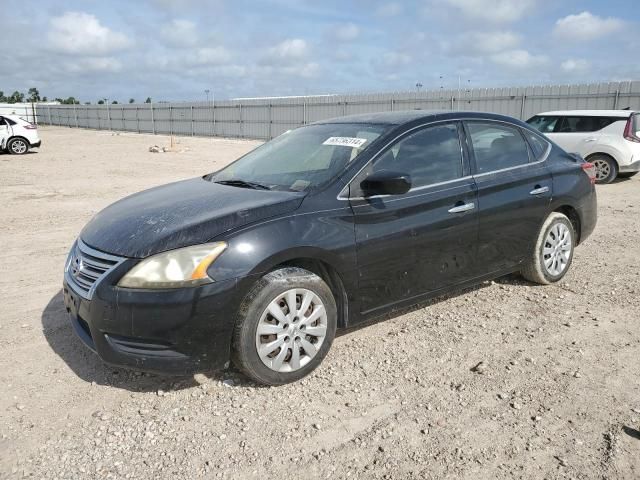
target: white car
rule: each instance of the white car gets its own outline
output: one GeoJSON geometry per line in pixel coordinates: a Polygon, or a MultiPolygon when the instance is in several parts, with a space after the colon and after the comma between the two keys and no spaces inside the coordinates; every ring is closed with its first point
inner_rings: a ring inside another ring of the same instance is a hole
{"type": "Polygon", "coordinates": [[[0,151],[6,150],[10,153],[19,155],[27,153],[30,148],[35,148],[40,147],[41,141],[38,134],[37,125],[31,123],[16,115],[0,115],[0,151]]]}
{"type": "Polygon", "coordinates": [[[574,111],[557,111],[541,113],[529,119],[527,123],[544,134],[567,152],[577,153],[596,166],[596,183],[610,183],[617,177],[631,177],[640,171],[640,113],[626,110],[578,110],[574,111]]]}

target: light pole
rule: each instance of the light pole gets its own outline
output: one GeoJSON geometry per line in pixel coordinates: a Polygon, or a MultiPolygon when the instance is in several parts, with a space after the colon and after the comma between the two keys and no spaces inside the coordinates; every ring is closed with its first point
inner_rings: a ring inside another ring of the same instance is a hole
{"type": "Polygon", "coordinates": [[[210,91],[209,89],[205,89],[204,92],[206,95],[206,100],[208,104],[209,101],[209,95],[210,91]]]}

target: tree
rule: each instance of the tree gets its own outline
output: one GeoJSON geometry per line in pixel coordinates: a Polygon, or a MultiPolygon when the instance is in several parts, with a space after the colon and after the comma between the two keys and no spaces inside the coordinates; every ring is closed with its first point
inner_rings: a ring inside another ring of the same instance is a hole
{"type": "Polygon", "coordinates": [[[0,91],[0,102],[6,102],[8,100],[5,96],[3,91],[0,91]]]}
{"type": "Polygon", "coordinates": [[[37,102],[41,100],[39,92],[37,88],[35,87],[31,87],[28,91],[28,95],[29,95],[27,100],[30,102],[37,102]]]}
{"type": "Polygon", "coordinates": [[[91,105],[91,102],[88,101],[83,104],[87,105],[91,105]]]}
{"type": "Polygon", "coordinates": [[[106,104],[104,103],[106,102],[102,99],[101,99],[96,103],[100,105],[106,104]]]}
{"type": "Polygon", "coordinates": [[[152,103],[151,97],[147,97],[147,100],[146,98],[145,103],[152,103]]]}
{"type": "Polygon", "coordinates": [[[113,100],[112,103],[113,104],[118,104],[118,101],[117,100],[113,100]]]}
{"type": "Polygon", "coordinates": [[[68,97],[67,99],[62,101],[61,103],[66,104],[71,104],[71,105],[75,104],[79,104],[80,102],[73,97],[68,97]]]}
{"type": "Polygon", "coordinates": [[[47,96],[43,96],[45,97],[42,97],[42,102],[47,102],[48,100],[47,96]]]}
{"type": "Polygon", "coordinates": [[[8,100],[8,103],[23,103],[25,95],[23,93],[16,91],[14,91],[8,100]]]}
{"type": "Polygon", "coordinates": [[[129,100],[129,104],[131,104],[135,103],[135,99],[134,98],[130,98],[129,100]]]}

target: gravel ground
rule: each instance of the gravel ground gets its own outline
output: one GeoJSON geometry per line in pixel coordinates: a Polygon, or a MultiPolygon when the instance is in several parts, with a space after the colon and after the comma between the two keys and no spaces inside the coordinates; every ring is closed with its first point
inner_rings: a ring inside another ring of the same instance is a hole
{"type": "Polygon", "coordinates": [[[68,249],[84,223],[100,209],[123,196],[159,184],[212,171],[258,144],[250,141],[180,138],[175,153],[148,153],[148,146],[170,144],[166,137],[87,131],[49,127],[41,129],[44,144],[40,152],[22,157],[0,155],[0,261],[0,322],[0,478],[270,478],[274,477],[411,479],[416,478],[575,478],[640,478],[640,177],[598,188],[600,220],[596,232],[576,253],[572,269],[560,285],[536,287],[512,275],[415,308],[395,318],[342,334],[335,342],[324,364],[311,376],[297,384],[276,388],[255,387],[235,371],[184,378],[153,376],[106,367],[74,337],[61,300],[62,267],[68,249]]]}

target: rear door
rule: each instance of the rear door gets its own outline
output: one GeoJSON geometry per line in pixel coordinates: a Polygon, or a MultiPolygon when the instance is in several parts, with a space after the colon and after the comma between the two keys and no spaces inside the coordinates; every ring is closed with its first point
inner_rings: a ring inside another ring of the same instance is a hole
{"type": "Polygon", "coordinates": [[[359,285],[359,297],[363,314],[458,283],[472,276],[476,249],[478,218],[476,190],[461,143],[462,128],[459,122],[448,122],[418,128],[408,132],[383,151],[353,179],[350,185],[349,200],[354,213],[359,285]],[[382,170],[387,170],[409,174],[412,180],[412,187],[409,192],[399,195],[385,195],[365,197],[359,185],[370,174],[382,170]]]}
{"type": "Polygon", "coordinates": [[[479,274],[501,271],[515,266],[522,262],[534,242],[549,205],[552,193],[552,177],[544,161],[550,147],[548,143],[544,145],[545,151],[541,157],[534,157],[530,147],[520,128],[508,123],[481,120],[464,122],[468,141],[473,153],[472,171],[478,191],[479,219],[478,257],[481,261],[479,274]]]}
{"type": "Polygon", "coordinates": [[[548,136],[566,151],[572,153],[578,153],[585,157],[593,152],[599,140],[601,134],[600,130],[606,125],[600,117],[586,116],[563,116],[557,126],[554,133],[548,136]]]}

